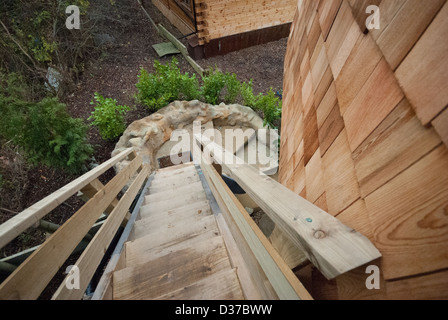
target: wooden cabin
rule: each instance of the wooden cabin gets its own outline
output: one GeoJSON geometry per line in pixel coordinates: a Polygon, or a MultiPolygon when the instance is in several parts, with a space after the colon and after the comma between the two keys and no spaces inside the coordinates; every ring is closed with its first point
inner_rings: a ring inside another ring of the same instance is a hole
{"type": "Polygon", "coordinates": [[[291,23],[293,19],[296,6],[296,0],[270,1],[256,0],[153,0],[152,2],[168,19],[174,25],[185,35],[195,35],[189,39],[190,53],[194,58],[206,58],[227,53],[248,47],[274,41],[288,36],[291,23]]]}
{"type": "Polygon", "coordinates": [[[415,1],[411,0],[378,0],[374,1],[350,0],[300,0],[292,26],[285,59],[284,90],[279,181],[295,192],[346,224],[367,236],[381,252],[382,258],[371,264],[379,267],[381,278],[380,289],[368,290],[365,285],[368,275],[366,265],[328,282],[313,272],[312,294],[315,299],[448,299],[448,107],[448,4],[446,0],[415,1]],[[369,4],[376,4],[380,11],[380,29],[366,29],[366,21],[370,14],[365,10],[369,4]]]}

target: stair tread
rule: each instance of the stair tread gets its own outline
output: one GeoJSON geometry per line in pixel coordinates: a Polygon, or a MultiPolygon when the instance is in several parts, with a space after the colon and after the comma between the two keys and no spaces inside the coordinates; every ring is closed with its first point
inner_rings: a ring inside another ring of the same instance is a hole
{"type": "Polygon", "coordinates": [[[157,202],[167,200],[180,195],[183,196],[191,194],[195,192],[202,192],[203,188],[202,183],[199,181],[194,183],[171,190],[162,191],[151,193],[148,194],[150,195],[145,196],[145,203],[157,202]]]}
{"type": "Polygon", "coordinates": [[[206,216],[211,215],[211,211],[210,206],[203,206],[199,207],[191,207],[191,209],[182,211],[177,211],[176,214],[171,214],[165,213],[153,215],[136,221],[134,227],[139,228],[146,229],[148,233],[152,233],[156,231],[166,227],[171,228],[179,224],[183,224],[190,221],[198,221],[206,216]]]}
{"type": "Polygon", "coordinates": [[[161,171],[167,169],[160,169],[156,171],[155,178],[159,179],[160,178],[168,178],[176,176],[181,176],[185,174],[190,174],[195,172],[196,170],[194,164],[190,164],[192,165],[185,166],[179,165],[181,166],[171,167],[172,169],[168,171],[161,171]]]}
{"type": "Polygon", "coordinates": [[[176,290],[167,294],[155,298],[155,300],[244,300],[244,296],[242,292],[239,280],[235,269],[228,269],[216,273],[210,276],[200,280],[192,284],[176,290]]]}
{"type": "Polygon", "coordinates": [[[208,200],[207,199],[204,189],[200,192],[195,192],[184,196],[182,195],[173,196],[171,199],[160,201],[147,202],[145,197],[145,204],[142,209],[150,213],[155,213],[163,211],[168,211],[177,208],[182,207],[189,204],[204,200],[208,200]]]}
{"type": "Polygon", "coordinates": [[[214,243],[207,241],[196,246],[177,251],[140,265],[132,267],[128,267],[113,273],[113,293],[114,299],[129,299],[133,300],[140,299],[152,299],[188,286],[213,274],[226,269],[231,269],[230,263],[224,243],[214,243]]]}
{"type": "Polygon", "coordinates": [[[154,247],[151,243],[145,242],[131,242],[126,245],[126,259],[125,266],[128,267],[136,266],[172,253],[192,247],[196,247],[201,248],[201,244],[205,242],[220,243],[224,243],[222,236],[220,236],[218,232],[212,230],[195,236],[188,239],[182,239],[182,241],[175,241],[154,247]]]}
{"type": "Polygon", "coordinates": [[[197,177],[198,177],[198,173],[195,168],[193,170],[189,170],[180,174],[174,175],[170,175],[166,176],[155,174],[154,178],[151,184],[155,186],[172,183],[173,182],[185,180],[189,179],[193,179],[197,177]]]}
{"type": "Polygon", "coordinates": [[[209,209],[210,205],[208,200],[201,200],[195,202],[184,205],[179,207],[164,211],[154,212],[150,210],[149,211],[150,207],[146,208],[141,206],[140,213],[140,220],[146,219],[151,217],[155,218],[161,216],[161,217],[170,216],[182,215],[186,212],[192,212],[195,210],[199,211],[200,210],[209,209]]]}
{"type": "Polygon", "coordinates": [[[185,168],[194,167],[194,162],[187,162],[189,163],[185,163],[173,166],[163,168],[159,168],[156,172],[157,173],[167,173],[172,172],[178,170],[184,169],[185,168]]]}
{"type": "Polygon", "coordinates": [[[177,225],[173,227],[165,226],[165,228],[160,228],[155,232],[148,234],[147,229],[136,226],[131,233],[131,240],[136,240],[145,237],[145,241],[149,241],[153,243],[155,248],[158,245],[176,240],[176,239],[187,238],[196,234],[212,230],[218,230],[214,216],[206,216],[198,221],[189,221],[181,225],[177,225]]]}

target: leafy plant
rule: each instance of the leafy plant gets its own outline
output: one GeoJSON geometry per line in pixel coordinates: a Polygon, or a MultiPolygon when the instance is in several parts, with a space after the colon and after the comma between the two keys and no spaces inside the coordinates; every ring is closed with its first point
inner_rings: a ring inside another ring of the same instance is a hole
{"type": "Polygon", "coordinates": [[[230,104],[234,104],[241,90],[241,83],[237,78],[236,74],[225,73],[225,79],[224,77],[225,84],[226,94],[223,99],[225,103],[230,104]]]}
{"type": "Polygon", "coordinates": [[[173,58],[171,62],[165,65],[156,60],[154,64],[155,72],[150,74],[142,67],[138,76],[139,80],[136,86],[138,90],[137,99],[151,110],[155,111],[164,107],[175,100],[182,100],[180,99],[191,100],[200,98],[199,84],[195,74],[191,76],[187,73],[182,74],[179,69],[177,59],[173,58]]]}
{"type": "Polygon", "coordinates": [[[202,77],[203,83],[202,90],[202,94],[204,98],[205,102],[214,105],[218,104],[220,100],[221,92],[225,86],[225,76],[221,71],[211,69],[207,74],[202,77]]]}
{"type": "Polygon", "coordinates": [[[20,79],[10,75],[6,88],[0,91],[0,111],[2,115],[0,119],[0,136],[22,148],[26,154],[27,160],[33,164],[41,163],[49,166],[53,166],[67,169],[69,172],[76,173],[81,171],[85,163],[90,157],[93,152],[93,147],[87,143],[87,126],[82,119],[73,119],[68,113],[65,105],[59,102],[57,98],[46,98],[37,102],[26,100],[22,94],[27,91],[20,79]]]}
{"type": "Polygon", "coordinates": [[[282,102],[275,94],[271,87],[266,95],[260,94],[257,97],[255,105],[255,109],[261,110],[264,115],[264,125],[271,128],[275,128],[274,122],[281,118],[282,106],[282,102]]]}
{"type": "Polygon", "coordinates": [[[92,125],[95,125],[98,129],[102,138],[106,140],[110,140],[114,139],[118,137],[123,133],[126,128],[125,121],[125,115],[131,108],[128,106],[117,105],[117,100],[109,98],[105,98],[98,93],[95,93],[94,96],[95,102],[92,101],[91,104],[95,104],[95,108],[88,120],[93,120],[92,125]]]}

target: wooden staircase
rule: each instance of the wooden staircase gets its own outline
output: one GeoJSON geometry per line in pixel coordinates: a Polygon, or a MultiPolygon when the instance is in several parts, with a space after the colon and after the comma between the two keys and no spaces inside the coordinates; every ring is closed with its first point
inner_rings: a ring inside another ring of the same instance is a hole
{"type": "Polygon", "coordinates": [[[122,253],[124,262],[113,272],[113,298],[118,300],[127,299],[164,299],[201,300],[205,299],[216,300],[239,300],[244,298],[236,270],[231,265],[226,246],[218,228],[216,220],[213,215],[197,170],[193,163],[157,170],[143,205],[122,253]]]}

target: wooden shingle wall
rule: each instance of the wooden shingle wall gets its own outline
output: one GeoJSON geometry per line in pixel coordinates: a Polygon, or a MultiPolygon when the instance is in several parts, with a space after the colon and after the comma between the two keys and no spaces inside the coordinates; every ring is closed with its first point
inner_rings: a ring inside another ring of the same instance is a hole
{"type": "Polygon", "coordinates": [[[368,276],[364,267],[336,279],[337,289],[336,296],[341,299],[419,299],[448,298],[448,47],[448,4],[446,0],[377,0],[373,1],[349,0],[299,0],[288,43],[285,64],[279,181],[289,188],[369,237],[384,256],[377,264],[381,273],[381,290],[368,290],[364,284],[368,276]],[[376,4],[380,9],[380,29],[367,30],[365,23],[370,14],[365,13],[367,5],[376,4]]]}
{"type": "Polygon", "coordinates": [[[293,18],[296,6],[296,0],[269,1],[261,0],[195,0],[199,42],[201,45],[211,40],[264,28],[271,27],[291,22],[293,18]]]}

